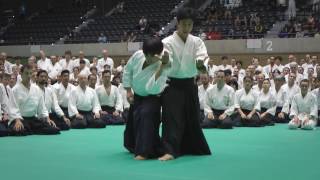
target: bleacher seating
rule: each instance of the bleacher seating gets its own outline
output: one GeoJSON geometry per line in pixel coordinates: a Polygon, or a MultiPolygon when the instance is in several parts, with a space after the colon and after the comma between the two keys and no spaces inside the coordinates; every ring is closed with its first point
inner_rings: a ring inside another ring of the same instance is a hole
{"type": "Polygon", "coordinates": [[[181,0],[124,0],[124,13],[116,13],[111,15],[107,17],[103,16],[99,16],[94,18],[94,22],[88,24],[87,28],[81,30],[81,32],[69,38],[65,43],[75,43],[73,42],[90,43],[97,42],[100,33],[104,33],[106,36],[109,42],[119,42],[124,31],[129,32],[134,32],[137,37],[137,41],[142,40],[154,31],[154,30],[159,31],[161,27],[165,26],[173,17],[169,14],[181,0]],[[139,20],[142,16],[146,17],[148,21],[148,27],[146,31],[140,32],[138,28],[138,24],[139,20]]]}

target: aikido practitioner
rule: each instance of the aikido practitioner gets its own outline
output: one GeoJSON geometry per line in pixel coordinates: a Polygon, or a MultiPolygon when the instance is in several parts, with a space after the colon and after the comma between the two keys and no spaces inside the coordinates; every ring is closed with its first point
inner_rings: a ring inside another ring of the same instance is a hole
{"type": "Polygon", "coordinates": [[[103,84],[98,86],[96,89],[96,92],[102,109],[101,116],[102,114],[101,119],[105,121],[107,125],[119,125],[124,124],[124,120],[121,116],[121,112],[123,111],[123,107],[122,98],[119,91],[117,87],[111,84],[111,72],[107,70],[106,70],[102,72],[102,78],[103,84]]]}
{"type": "Polygon", "coordinates": [[[309,85],[309,81],[307,79],[303,79],[300,83],[300,92],[293,96],[292,103],[290,111],[290,117],[291,121],[289,123],[289,129],[295,129],[299,128],[307,130],[313,130],[317,124],[318,109],[317,104],[317,99],[312,92],[308,92],[309,85]]]}
{"type": "Polygon", "coordinates": [[[286,94],[287,93],[284,89],[283,83],[284,85],[285,81],[285,77],[281,75],[278,75],[274,77],[275,86],[274,86],[273,90],[276,97],[276,106],[275,119],[274,119],[276,123],[288,123],[289,121],[289,117],[285,110],[285,103],[287,103],[286,94]]]}
{"type": "Polygon", "coordinates": [[[271,84],[269,79],[264,79],[262,85],[262,89],[260,92],[259,96],[260,110],[260,114],[261,124],[271,126],[269,125],[274,125],[275,120],[276,102],[276,97],[274,91],[271,90],[271,84]]]}
{"type": "Polygon", "coordinates": [[[319,76],[315,79],[316,87],[319,87],[315,89],[311,92],[315,95],[316,99],[317,97],[318,109],[318,121],[317,126],[320,126],[320,119],[319,121],[320,117],[320,73],[319,76]]]}
{"type": "Polygon", "coordinates": [[[164,46],[169,53],[172,64],[171,70],[168,76],[169,78],[169,85],[163,93],[162,96],[162,139],[165,155],[158,159],[164,161],[173,159],[183,155],[189,154],[196,155],[210,155],[211,152],[201,128],[200,123],[200,109],[197,85],[193,82],[198,73],[198,69],[202,70],[205,69],[204,62],[208,57],[206,46],[200,38],[190,34],[192,30],[195,16],[195,11],[190,8],[181,8],[177,13],[177,31],[163,40],[164,46]]]}
{"type": "Polygon", "coordinates": [[[71,90],[71,96],[69,96],[68,109],[69,116],[71,119],[71,127],[74,128],[78,129],[87,128],[105,128],[106,124],[106,123],[101,120],[100,117],[100,113],[101,109],[97,95],[94,89],[90,88],[88,85],[88,80],[86,75],[80,73],[78,76],[79,81],[79,85],[71,90]]]}
{"type": "Polygon", "coordinates": [[[249,76],[245,76],[243,80],[244,88],[240,89],[241,90],[236,91],[235,96],[235,105],[234,105],[237,112],[235,115],[234,120],[235,126],[256,127],[260,127],[261,125],[259,116],[257,112],[260,111],[259,95],[260,94],[256,91],[252,89],[253,82],[253,78],[249,76]]]}
{"type": "Polygon", "coordinates": [[[216,75],[216,84],[212,87],[207,90],[205,97],[204,103],[206,117],[204,122],[202,125],[203,128],[215,128],[228,129],[232,129],[233,124],[230,116],[234,113],[234,94],[235,92],[233,88],[226,84],[225,79],[225,73],[223,70],[219,70],[216,75]]]}
{"type": "Polygon", "coordinates": [[[200,107],[200,122],[201,124],[204,120],[205,118],[204,108],[205,100],[205,95],[207,90],[209,89],[213,86],[210,82],[210,78],[207,72],[205,71],[200,74],[200,81],[203,83],[199,86],[198,87],[198,92],[200,107]]]}
{"type": "Polygon", "coordinates": [[[22,79],[21,83],[16,84],[13,89],[13,93],[20,112],[23,119],[23,123],[25,130],[33,134],[60,134],[60,130],[57,128],[55,123],[49,117],[48,111],[45,105],[44,97],[42,92],[40,88],[34,83],[30,83],[30,79],[32,74],[32,66],[26,65],[21,68],[21,73],[22,79]]]}
{"type": "Polygon", "coordinates": [[[76,87],[73,84],[69,83],[70,75],[70,74],[69,70],[66,69],[62,71],[60,76],[61,80],[61,81],[58,85],[54,86],[55,92],[57,97],[58,103],[64,114],[68,119],[70,118],[68,114],[68,106],[69,98],[71,94],[71,90],[76,87]]]}
{"type": "Polygon", "coordinates": [[[54,121],[58,128],[59,126],[60,130],[69,130],[71,125],[70,122],[71,121],[67,118],[62,110],[59,105],[58,102],[56,94],[53,88],[47,86],[48,82],[48,74],[47,72],[43,70],[39,70],[37,73],[37,83],[41,90],[42,90],[46,107],[49,113],[49,115],[50,119],[54,121]]]}
{"type": "Polygon", "coordinates": [[[159,132],[160,120],[160,114],[161,107],[159,94],[163,91],[166,85],[167,75],[170,66],[168,53],[165,52],[161,60],[160,56],[163,51],[163,45],[160,39],[156,38],[152,38],[144,41],[143,45],[143,49],[136,52],[132,55],[124,69],[123,74],[123,86],[127,91],[128,100],[131,104],[129,112],[129,116],[124,135],[124,145],[129,151],[135,155],[135,159],[140,160],[151,158],[156,158],[162,155],[159,132]],[[133,96],[132,89],[135,94],[133,96]]]}

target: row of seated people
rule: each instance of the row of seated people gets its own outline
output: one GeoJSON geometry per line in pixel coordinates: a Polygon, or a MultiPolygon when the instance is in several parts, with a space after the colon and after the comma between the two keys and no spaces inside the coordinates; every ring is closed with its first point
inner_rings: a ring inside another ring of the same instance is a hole
{"type": "Polygon", "coordinates": [[[305,67],[308,71],[307,76],[301,71],[298,72],[298,67],[294,55],[288,55],[289,63],[285,65],[281,65],[281,57],[269,57],[269,64],[263,67],[258,64],[255,58],[245,71],[241,67],[242,63],[233,59],[231,64],[227,64],[227,57],[222,58],[222,65],[215,66],[212,59],[208,60],[207,65],[207,72],[201,73],[198,77],[197,82],[199,86],[198,91],[200,103],[201,115],[201,122],[204,128],[213,128],[217,127],[224,128],[231,128],[234,126],[250,126],[259,127],[267,125],[274,125],[274,123],[289,123],[290,128],[302,127],[304,129],[314,129],[317,123],[319,105],[320,101],[319,86],[320,88],[320,65],[316,64],[317,60],[317,56],[309,57],[305,67]],[[295,126],[291,123],[298,123],[297,118],[312,120],[307,126],[300,126],[295,126]]]}
{"type": "MultiPolygon", "coordinates": [[[[20,68],[20,81],[16,82],[14,86],[10,86],[11,77],[15,74],[9,74],[5,67],[6,57],[1,55],[0,68],[4,70],[2,82],[2,110],[3,114],[2,123],[2,134],[8,134],[19,135],[24,134],[21,127],[30,127],[32,129],[27,134],[31,132],[37,134],[49,134],[60,129],[94,127],[103,127],[107,124],[123,124],[126,116],[128,112],[129,104],[126,99],[125,91],[121,86],[121,74],[113,77],[118,79],[116,84],[118,87],[111,85],[111,78],[112,74],[109,69],[103,69],[102,73],[94,74],[97,70],[94,63],[90,64],[92,72],[89,75],[82,71],[76,76],[77,84],[71,84],[70,73],[66,65],[57,78],[48,80],[48,72],[41,68],[36,68],[41,59],[37,63],[33,63],[33,57],[29,58],[29,62],[27,66],[27,72],[24,68],[20,68]],[[25,124],[27,122],[42,122],[42,124],[25,124]],[[37,119],[46,119],[43,121],[32,121],[37,119]],[[32,117],[31,121],[22,121],[32,117]],[[97,78],[102,79],[97,82],[97,78]],[[52,131],[52,126],[56,129],[52,131]]],[[[207,78],[215,80],[211,83],[218,85],[218,75],[220,70],[224,71],[219,74],[225,77],[221,79],[234,88],[234,97],[240,97],[235,94],[245,95],[244,100],[259,96],[264,86],[266,88],[265,92],[276,92],[276,97],[281,96],[283,101],[276,105],[276,113],[281,108],[280,115],[273,115],[282,119],[282,122],[287,122],[292,109],[292,102],[287,101],[300,91],[298,86],[302,80],[297,72],[295,58],[289,56],[290,63],[284,66],[281,71],[279,69],[281,64],[277,64],[278,58],[270,57],[269,64],[262,68],[258,63],[256,59],[252,61],[254,65],[249,65],[243,74],[243,69],[228,64],[225,57],[221,59],[226,62],[219,66],[215,66],[210,59],[206,63],[207,69],[210,73],[214,69],[219,69],[211,75],[206,74],[207,78]],[[230,75],[237,77],[239,84],[233,87],[230,75]],[[288,75],[284,70],[288,65],[291,68],[288,75]],[[260,69],[263,69],[263,73],[256,74],[260,69]],[[257,85],[252,86],[256,79],[257,85]],[[245,82],[251,80],[251,84],[245,82]],[[273,87],[276,91],[270,91],[273,87]],[[250,92],[245,91],[246,87],[250,92]],[[250,96],[251,88],[253,93],[250,96]]],[[[243,118],[247,108],[239,111],[244,103],[238,98],[228,98],[224,96],[218,96],[225,98],[221,102],[231,103],[227,114],[222,114],[236,120],[230,126],[256,126],[271,125],[278,120],[268,118],[254,125],[246,124],[242,122],[241,118],[243,118]]],[[[213,106],[212,108],[209,102],[206,106],[203,100],[207,95],[206,91],[210,89],[210,84],[203,81],[203,85],[199,87],[199,98],[202,106],[207,108],[202,108],[206,115],[206,119],[202,127],[214,127],[208,119],[214,119],[216,116],[211,112],[209,107],[214,110],[222,110],[213,106]]],[[[261,118],[268,115],[270,111],[263,112],[266,108],[260,99],[253,99],[257,102],[254,103],[254,113],[249,113],[251,119],[254,114],[261,118]]],[[[319,97],[319,85],[318,81],[312,81],[308,80],[308,91],[319,97]]],[[[313,57],[307,61],[310,66],[317,61],[317,57],[313,57]]],[[[87,67],[85,60],[79,59],[79,66],[87,67]]],[[[212,103],[220,102],[214,97],[212,103]]],[[[67,51],[65,59],[70,58],[67,51]]],[[[318,69],[319,65],[314,64],[314,68],[318,69]]],[[[318,116],[310,116],[310,118],[315,118],[318,116]]],[[[68,63],[75,61],[70,59],[68,63]]],[[[235,64],[241,65],[241,61],[235,64]]],[[[111,66],[102,65],[105,68],[111,66]]],[[[121,70],[121,64],[117,69],[121,70]]],[[[215,96],[220,93],[214,93],[215,96]]],[[[311,125],[309,129],[314,128],[311,125]]],[[[59,62],[63,62],[63,58],[59,62]]],[[[200,77],[204,77],[202,73],[200,77]]]]}

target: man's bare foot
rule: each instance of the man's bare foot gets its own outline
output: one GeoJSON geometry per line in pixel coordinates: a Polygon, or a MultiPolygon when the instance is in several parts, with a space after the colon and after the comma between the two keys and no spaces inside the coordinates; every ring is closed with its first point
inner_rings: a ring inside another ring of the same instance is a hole
{"type": "Polygon", "coordinates": [[[163,161],[173,160],[175,158],[170,154],[166,154],[162,156],[163,157],[158,158],[158,160],[163,161]]]}
{"type": "Polygon", "coordinates": [[[138,155],[133,159],[138,160],[146,160],[146,158],[142,156],[138,155]]]}

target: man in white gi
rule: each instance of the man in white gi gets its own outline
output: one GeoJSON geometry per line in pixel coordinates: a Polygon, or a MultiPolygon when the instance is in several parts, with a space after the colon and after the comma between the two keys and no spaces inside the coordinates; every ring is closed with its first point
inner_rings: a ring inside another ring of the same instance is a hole
{"type": "Polygon", "coordinates": [[[232,87],[228,86],[225,82],[225,72],[221,70],[220,69],[217,73],[216,80],[216,84],[209,88],[206,93],[204,102],[205,112],[206,116],[205,121],[202,125],[203,128],[215,128],[228,129],[232,129],[232,121],[230,117],[234,112],[234,93],[235,93],[232,87]]]}
{"type": "Polygon", "coordinates": [[[71,127],[80,129],[85,128],[105,128],[106,124],[100,118],[100,113],[101,109],[97,95],[94,89],[93,89],[87,86],[88,82],[87,76],[80,73],[78,76],[79,84],[78,86],[71,90],[71,95],[69,98],[68,108],[69,116],[71,119],[71,127]]]}
{"type": "Polygon", "coordinates": [[[295,129],[299,128],[307,130],[313,130],[317,124],[318,109],[317,104],[317,99],[312,92],[308,92],[309,84],[309,80],[305,79],[300,82],[300,87],[301,91],[293,97],[292,102],[290,113],[290,117],[291,121],[289,123],[289,129],[295,129]]]}

